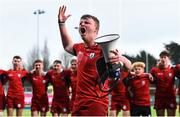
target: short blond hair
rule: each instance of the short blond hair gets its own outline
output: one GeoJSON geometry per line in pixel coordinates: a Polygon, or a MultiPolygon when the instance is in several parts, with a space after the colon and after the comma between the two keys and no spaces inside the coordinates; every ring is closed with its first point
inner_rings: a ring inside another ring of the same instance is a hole
{"type": "Polygon", "coordinates": [[[145,68],[145,63],[143,62],[134,62],[132,65],[133,70],[136,66],[137,67],[145,68]]]}

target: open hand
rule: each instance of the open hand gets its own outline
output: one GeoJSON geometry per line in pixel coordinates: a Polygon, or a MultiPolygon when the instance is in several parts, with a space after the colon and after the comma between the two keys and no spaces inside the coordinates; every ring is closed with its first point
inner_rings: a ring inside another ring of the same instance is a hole
{"type": "Polygon", "coordinates": [[[72,15],[68,14],[70,15],[65,15],[66,10],[66,6],[62,5],[64,6],[60,6],[59,10],[58,19],[59,23],[63,23],[72,15]]]}

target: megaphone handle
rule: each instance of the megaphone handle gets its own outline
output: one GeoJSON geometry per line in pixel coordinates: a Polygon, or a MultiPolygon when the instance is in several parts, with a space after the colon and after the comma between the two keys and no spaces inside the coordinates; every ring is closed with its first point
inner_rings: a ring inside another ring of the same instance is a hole
{"type": "Polygon", "coordinates": [[[122,65],[120,63],[116,64],[107,63],[108,71],[109,69],[109,74],[111,78],[119,78],[120,76],[120,70],[122,67],[122,65]]]}

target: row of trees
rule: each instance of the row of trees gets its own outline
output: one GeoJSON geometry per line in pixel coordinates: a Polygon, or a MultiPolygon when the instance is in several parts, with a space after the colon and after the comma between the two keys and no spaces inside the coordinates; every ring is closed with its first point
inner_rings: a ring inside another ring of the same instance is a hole
{"type": "Polygon", "coordinates": [[[30,52],[29,52],[26,66],[24,66],[28,69],[26,70],[32,70],[33,68],[33,62],[38,59],[39,59],[39,56],[42,56],[42,57],[44,64],[44,69],[45,71],[49,69],[49,65],[50,63],[49,58],[50,54],[47,44],[48,44],[47,40],[45,40],[44,45],[44,47],[40,54],[41,55],[39,55],[38,50],[38,49],[35,45],[30,52]]]}
{"type": "MultiPolygon", "coordinates": [[[[127,54],[125,54],[126,57],[132,61],[132,63],[136,61],[141,61],[149,64],[146,65],[148,66],[146,70],[147,71],[149,71],[152,67],[156,65],[157,59],[152,54],[148,53],[144,50],[142,50],[135,56],[131,56],[127,54]]],[[[180,63],[180,45],[177,43],[172,41],[168,44],[164,44],[164,49],[168,50],[169,51],[171,56],[172,64],[176,64],[180,63]]],[[[41,55],[44,62],[44,69],[45,71],[49,69],[50,65],[49,57],[50,55],[49,49],[47,45],[47,40],[45,40],[44,45],[44,47],[40,54],[40,57],[41,55]]],[[[28,56],[28,61],[26,65],[26,68],[29,70],[31,70],[33,66],[32,65],[34,61],[35,60],[36,60],[38,56],[37,52],[37,48],[35,46],[30,52],[28,56]]],[[[67,68],[69,64],[69,60],[73,56],[64,51],[65,52],[61,53],[59,58],[63,63],[64,67],[67,68]]]]}
{"type": "MultiPolygon", "coordinates": [[[[28,60],[26,65],[25,66],[26,69],[28,70],[32,70],[33,68],[33,62],[38,59],[41,58],[43,60],[44,66],[44,71],[46,71],[51,67],[49,58],[50,56],[50,54],[48,46],[48,42],[49,41],[45,40],[43,49],[41,50],[40,51],[40,55],[38,55],[38,50],[37,46],[34,46],[30,51],[28,55],[28,60]]],[[[69,62],[72,56],[73,55],[71,55],[64,51],[64,52],[61,53],[59,58],[62,62],[65,68],[67,68],[69,66],[69,62]]]]}

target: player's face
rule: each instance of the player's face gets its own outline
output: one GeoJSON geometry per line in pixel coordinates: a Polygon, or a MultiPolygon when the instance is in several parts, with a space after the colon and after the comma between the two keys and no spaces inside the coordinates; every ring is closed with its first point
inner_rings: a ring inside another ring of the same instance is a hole
{"type": "Polygon", "coordinates": [[[79,28],[79,32],[82,38],[85,42],[91,42],[92,40],[93,38],[94,40],[97,35],[98,30],[97,30],[95,21],[91,18],[87,18],[85,19],[81,19],[80,21],[79,28]]]}
{"type": "Polygon", "coordinates": [[[144,74],[144,69],[141,67],[136,67],[135,66],[134,71],[137,76],[140,76],[143,72],[144,74]]]}
{"type": "Polygon", "coordinates": [[[43,63],[39,62],[38,62],[34,64],[34,69],[37,71],[42,71],[43,69],[43,63]]]}
{"type": "Polygon", "coordinates": [[[161,56],[160,59],[160,64],[165,67],[169,65],[170,61],[169,57],[167,56],[161,56]]]}
{"type": "Polygon", "coordinates": [[[22,68],[22,60],[20,59],[14,58],[12,62],[14,68],[17,69],[17,68],[20,69],[22,68]]]}
{"type": "Polygon", "coordinates": [[[57,72],[61,72],[60,71],[62,67],[60,63],[54,63],[53,66],[53,70],[57,72]]]}
{"type": "Polygon", "coordinates": [[[77,66],[77,61],[73,61],[72,63],[71,61],[71,68],[72,70],[76,70],[77,66]]]}

